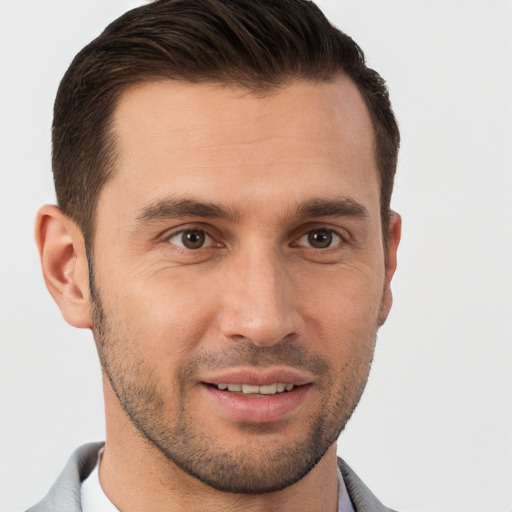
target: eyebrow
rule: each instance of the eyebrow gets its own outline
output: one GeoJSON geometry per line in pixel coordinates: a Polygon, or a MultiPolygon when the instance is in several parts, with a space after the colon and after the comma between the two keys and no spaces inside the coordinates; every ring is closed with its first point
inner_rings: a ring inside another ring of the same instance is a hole
{"type": "Polygon", "coordinates": [[[212,203],[197,201],[192,199],[166,198],[142,209],[137,216],[136,220],[141,223],[149,223],[167,219],[183,217],[218,218],[234,221],[239,217],[235,211],[212,203]]]}
{"type": "MultiPolygon", "coordinates": [[[[142,224],[156,222],[168,219],[184,217],[217,218],[234,222],[241,217],[236,210],[212,203],[183,198],[164,198],[142,209],[136,216],[136,221],[142,224]]],[[[340,198],[338,199],[314,199],[299,204],[295,212],[292,216],[300,219],[318,217],[347,217],[364,218],[368,217],[367,209],[361,204],[350,198],[340,198]]]]}
{"type": "Polygon", "coordinates": [[[314,199],[306,202],[299,205],[296,215],[300,218],[321,217],[350,217],[361,218],[363,219],[368,217],[368,211],[362,204],[350,198],[342,198],[338,199],[314,199]]]}

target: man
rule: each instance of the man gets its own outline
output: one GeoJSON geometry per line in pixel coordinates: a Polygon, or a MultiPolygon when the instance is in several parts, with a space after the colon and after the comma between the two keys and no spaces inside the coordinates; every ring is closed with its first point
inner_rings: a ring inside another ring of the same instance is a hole
{"type": "Polygon", "coordinates": [[[47,496],[31,511],[210,511],[218,510],[387,511],[336,454],[336,441],[361,397],[370,369],[378,327],[384,323],[392,303],[390,284],[395,268],[401,221],[389,208],[400,138],[383,79],[365,66],[363,53],[349,37],[332,27],[315,5],[302,0],[160,0],[124,14],[78,54],[61,82],[55,105],[53,132],[53,167],[58,205],[41,207],[36,220],[36,237],[46,284],[66,320],[73,326],[92,329],[103,371],[107,435],[105,445],[88,445],[77,450],[47,496]]]}

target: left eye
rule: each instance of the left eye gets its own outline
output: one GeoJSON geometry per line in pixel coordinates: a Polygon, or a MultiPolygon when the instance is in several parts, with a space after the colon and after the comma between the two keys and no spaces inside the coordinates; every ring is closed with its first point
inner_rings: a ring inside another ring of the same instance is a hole
{"type": "Polygon", "coordinates": [[[327,229],[316,229],[310,231],[306,233],[297,240],[296,244],[303,246],[308,246],[317,249],[325,249],[330,247],[341,243],[342,239],[335,231],[327,229]]]}
{"type": "Polygon", "coordinates": [[[188,249],[199,249],[206,246],[212,246],[213,240],[204,230],[192,229],[190,230],[184,230],[177,233],[169,237],[168,241],[176,246],[188,249]]]}

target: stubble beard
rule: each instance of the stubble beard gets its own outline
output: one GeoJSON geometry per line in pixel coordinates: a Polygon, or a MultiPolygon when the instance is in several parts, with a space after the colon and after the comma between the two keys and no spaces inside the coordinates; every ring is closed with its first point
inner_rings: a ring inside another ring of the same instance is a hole
{"type": "Polygon", "coordinates": [[[286,342],[263,348],[250,344],[240,344],[221,353],[204,353],[192,359],[178,371],[176,378],[178,392],[172,396],[177,402],[173,409],[168,407],[168,399],[156,380],[150,364],[139,354],[131,352],[122,336],[118,337],[108,314],[104,310],[98,292],[92,295],[93,331],[102,367],[122,408],[137,431],[172,463],[210,487],[223,492],[243,494],[259,494],[279,491],[297,482],[312,470],[339,436],[350,418],[363,393],[372,361],[375,336],[369,353],[338,370],[346,373],[347,377],[335,391],[332,387],[333,368],[322,358],[308,353],[302,345],[286,342]],[[200,369],[226,368],[238,364],[260,366],[284,364],[297,368],[303,368],[323,378],[323,384],[320,388],[321,401],[329,406],[310,420],[299,437],[290,442],[285,427],[281,429],[281,443],[275,442],[273,425],[240,424],[239,429],[247,433],[246,443],[227,449],[222,439],[212,439],[207,431],[196,424],[188,400],[191,378],[200,369]],[[273,442],[266,442],[265,435],[272,437],[273,442]]]}

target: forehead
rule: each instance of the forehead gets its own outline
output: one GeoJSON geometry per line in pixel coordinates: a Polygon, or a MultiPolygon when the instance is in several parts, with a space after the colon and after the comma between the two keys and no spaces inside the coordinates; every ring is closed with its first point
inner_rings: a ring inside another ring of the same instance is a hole
{"type": "Polygon", "coordinates": [[[364,100],[355,86],[348,78],[340,77],[330,82],[294,82],[260,95],[241,89],[212,84],[194,84],[172,81],[149,82],[131,87],[122,94],[114,114],[113,125],[118,157],[114,176],[105,186],[99,200],[106,194],[115,201],[116,189],[125,196],[119,207],[157,200],[161,194],[192,194],[210,202],[254,199],[267,200],[273,193],[300,202],[309,194],[325,195],[339,187],[336,194],[343,195],[347,190],[366,197],[366,201],[378,202],[378,179],[375,161],[373,128],[364,100]]]}

